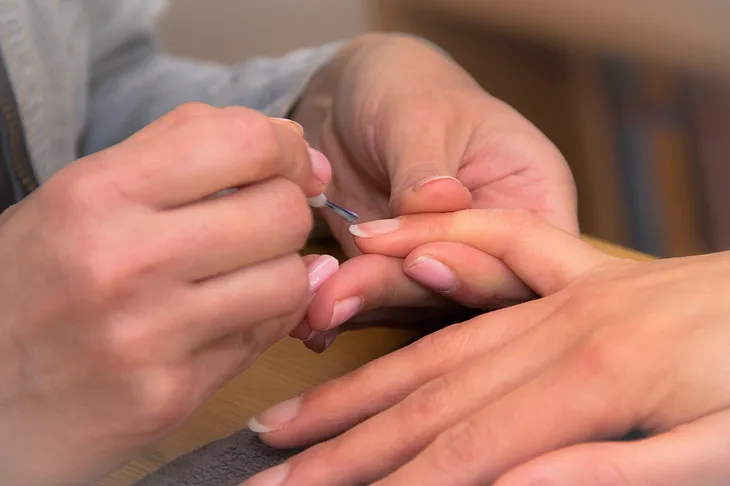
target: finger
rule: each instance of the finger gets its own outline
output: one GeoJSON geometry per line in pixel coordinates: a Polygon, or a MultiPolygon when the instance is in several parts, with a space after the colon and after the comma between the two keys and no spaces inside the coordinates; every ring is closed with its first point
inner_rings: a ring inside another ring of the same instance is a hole
{"type": "Polygon", "coordinates": [[[541,295],[549,295],[563,288],[582,275],[615,259],[599,251],[572,235],[543,222],[529,213],[519,210],[470,210],[447,214],[415,215],[389,220],[384,220],[352,226],[351,231],[357,238],[357,244],[364,253],[374,253],[403,258],[422,244],[445,241],[466,244],[501,260],[532,289],[541,295]]]}
{"type": "Polygon", "coordinates": [[[257,417],[258,430],[269,432],[263,437],[266,442],[277,447],[290,447],[306,444],[338,434],[367,418],[394,405],[424,384],[460,366],[466,361],[499,348],[519,336],[553,311],[554,303],[547,301],[537,301],[525,305],[500,311],[447,328],[425,337],[411,345],[366,365],[360,369],[341,378],[321,386],[304,395],[298,415],[283,423],[277,418],[271,420],[272,413],[265,412],[257,417]]]}
{"type": "Polygon", "coordinates": [[[329,350],[339,336],[344,331],[341,327],[324,332],[314,332],[311,337],[304,341],[304,344],[307,348],[316,353],[321,354],[329,350]]]}
{"type": "Polygon", "coordinates": [[[407,256],[404,263],[405,274],[422,285],[433,290],[450,299],[469,307],[485,309],[501,307],[533,299],[535,294],[505,266],[503,262],[473,247],[458,243],[443,242],[426,244],[416,249],[407,256]]]}
{"type": "Polygon", "coordinates": [[[448,302],[408,277],[403,272],[403,260],[377,255],[364,255],[352,259],[342,264],[339,270],[319,289],[310,306],[308,313],[309,326],[316,331],[326,331],[337,327],[349,321],[356,316],[372,310],[387,307],[445,307],[448,302]]]}
{"type": "MultiPolygon", "coordinates": [[[[239,187],[279,176],[285,177],[299,184],[308,196],[320,195],[328,181],[320,181],[314,176],[307,144],[297,131],[288,126],[271,122],[265,115],[243,108],[211,109],[210,115],[201,115],[201,108],[181,107],[152,124],[165,124],[165,130],[150,128],[156,135],[133,137],[104,153],[77,165],[100,176],[92,180],[96,184],[107,185],[125,198],[154,207],[173,207],[197,201],[227,189],[239,187]],[[125,164],[117,163],[120,158],[129,162],[125,164]],[[173,122],[167,121],[168,116],[174,118],[173,122]]],[[[318,157],[317,162],[323,164],[323,159],[318,157]]]]}
{"type": "Polygon", "coordinates": [[[541,484],[553,486],[642,486],[646,485],[683,486],[699,485],[708,486],[722,486],[730,483],[730,463],[727,459],[730,428],[730,415],[725,412],[707,417],[656,437],[633,442],[613,443],[594,443],[575,446],[551,453],[516,468],[497,481],[496,486],[518,486],[528,484],[541,484]]]}
{"type": "Polygon", "coordinates": [[[312,226],[312,215],[305,197],[300,188],[290,181],[280,178],[259,183],[222,197],[160,213],[149,221],[150,228],[144,233],[155,237],[139,241],[132,250],[166,268],[173,274],[193,281],[231,272],[248,265],[297,252],[305,245],[312,226]]]}
{"type": "MultiPolygon", "coordinates": [[[[339,263],[337,259],[328,255],[323,255],[311,254],[303,256],[303,263],[307,266],[309,278],[309,292],[312,299],[325,282],[335,274],[339,268],[339,263]]],[[[306,340],[313,336],[313,332],[306,318],[290,333],[290,336],[297,339],[306,340]]]]}
{"type": "Polygon", "coordinates": [[[383,131],[386,161],[390,178],[391,194],[390,204],[391,212],[396,215],[437,212],[448,212],[471,208],[472,199],[470,193],[457,178],[469,136],[466,129],[453,129],[455,135],[446,135],[444,127],[454,128],[460,124],[457,114],[452,119],[421,117],[404,119],[398,114],[410,112],[400,106],[399,112],[385,118],[391,120],[392,126],[387,126],[383,131]]]}
{"type": "Polygon", "coordinates": [[[306,311],[306,303],[309,297],[309,283],[307,270],[300,256],[294,254],[282,258],[246,267],[241,270],[192,285],[185,300],[187,304],[179,320],[170,333],[187,348],[195,349],[231,334],[247,332],[256,338],[253,343],[272,342],[286,336],[300,322],[306,311]]]}
{"type": "Polygon", "coordinates": [[[635,412],[629,405],[633,398],[629,390],[619,390],[612,381],[596,375],[596,366],[589,366],[590,360],[577,363],[570,359],[564,359],[550,365],[546,371],[500,398],[489,403],[478,412],[443,433],[414,459],[387,478],[375,484],[385,486],[418,484],[424,486],[449,484],[454,486],[491,484],[508,471],[517,466],[551,451],[586,441],[595,441],[624,436],[633,426],[635,412]]]}
{"type": "Polygon", "coordinates": [[[412,458],[442,432],[478,410],[486,403],[497,399],[538,374],[560,355],[574,337],[567,339],[545,339],[549,330],[537,328],[524,334],[512,344],[466,362],[457,371],[444,374],[415,391],[397,405],[357,426],[339,437],[310,449],[290,461],[291,471],[288,479],[294,484],[354,484],[369,483],[384,476],[412,458]],[[532,357],[526,361],[525,355],[532,357]]]}

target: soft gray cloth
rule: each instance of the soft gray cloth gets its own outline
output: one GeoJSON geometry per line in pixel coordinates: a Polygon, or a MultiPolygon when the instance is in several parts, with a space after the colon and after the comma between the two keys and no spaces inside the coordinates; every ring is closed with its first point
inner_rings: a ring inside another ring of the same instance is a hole
{"type": "Polygon", "coordinates": [[[299,451],[282,451],[273,449],[263,444],[256,435],[248,430],[244,430],[225,439],[213,443],[180,458],[140,481],[134,486],[236,486],[253,475],[283,462],[299,451]]]}
{"type": "MultiPolygon", "coordinates": [[[[339,49],[340,44],[300,50],[279,59],[256,58],[232,67],[170,56],[160,50],[156,33],[156,20],[167,2],[160,0],[0,0],[0,41],[8,72],[18,103],[31,160],[39,181],[43,182],[78,157],[104,149],[122,140],[182,103],[196,101],[221,107],[236,105],[249,107],[270,116],[286,116],[305,89],[311,77],[339,49]]],[[[190,25],[190,35],[195,35],[195,25],[190,25]]]]}

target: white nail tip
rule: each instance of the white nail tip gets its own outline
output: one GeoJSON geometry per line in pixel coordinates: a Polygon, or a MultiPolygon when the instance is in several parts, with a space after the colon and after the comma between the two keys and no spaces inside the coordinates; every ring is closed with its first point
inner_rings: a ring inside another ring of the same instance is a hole
{"type": "Polygon", "coordinates": [[[321,194],[315,197],[309,198],[308,197],[308,202],[311,207],[316,208],[321,208],[326,206],[327,200],[326,196],[323,194],[321,194]]]}
{"type": "Polygon", "coordinates": [[[273,428],[267,427],[262,424],[253,416],[248,423],[248,428],[253,432],[259,434],[272,432],[273,428]]]}
{"type": "Polygon", "coordinates": [[[359,229],[358,225],[351,225],[349,228],[349,232],[353,235],[357,237],[361,237],[362,238],[367,237],[367,234],[366,234],[359,229]]]}

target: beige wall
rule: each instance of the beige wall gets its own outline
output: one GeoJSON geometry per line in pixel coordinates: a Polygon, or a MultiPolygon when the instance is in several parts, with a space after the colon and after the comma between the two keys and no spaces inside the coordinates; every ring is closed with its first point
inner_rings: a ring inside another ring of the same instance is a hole
{"type": "Polygon", "coordinates": [[[168,50],[175,53],[226,62],[236,62],[253,55],[278,55],[298,47],[317,45],[334,40],[350,37],[364,31],[367,25],[365,0],[171,0],[171,7],[162,22],[163,39],[168,50]]]}

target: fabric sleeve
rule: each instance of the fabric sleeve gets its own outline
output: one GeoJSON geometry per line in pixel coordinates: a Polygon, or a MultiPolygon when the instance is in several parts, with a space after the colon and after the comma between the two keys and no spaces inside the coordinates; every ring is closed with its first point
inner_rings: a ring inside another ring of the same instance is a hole
{"type": "Polygon", "coordinates": [[[82,154],[93,153],[123,140],[154,120],[185,102],[196,101],[219,107],[236,105],[248,107],[260,111],[269,116],[285,117],[303,93],[310,79],[341,47],[341,42],[314,48],[298,50],[280,58],[254,58],[235,66],[230,66],[175,57],[161,52],[155,30],[157,17],[165,9],[163,0],[89,0],[86,9],[90,40],[90,100],[87,117],[87,130],[81,145],[82,154]]]}

